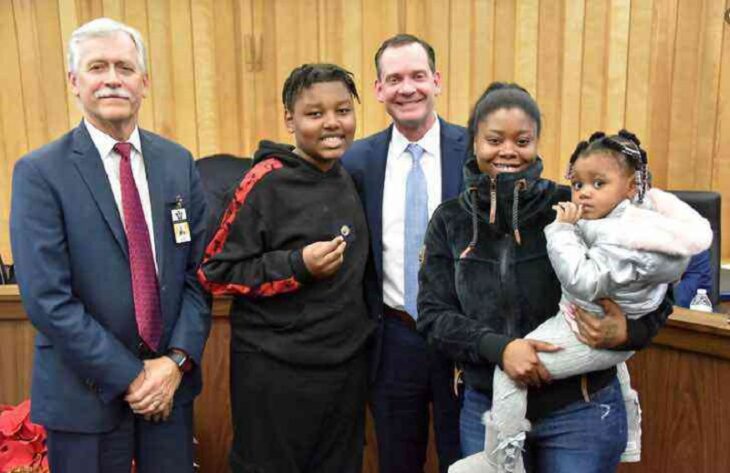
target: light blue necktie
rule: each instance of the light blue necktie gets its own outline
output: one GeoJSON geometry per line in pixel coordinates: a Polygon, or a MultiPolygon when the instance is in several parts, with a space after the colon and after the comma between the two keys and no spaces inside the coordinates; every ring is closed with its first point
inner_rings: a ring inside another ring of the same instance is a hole
{"type": "Polygon", "coordinates": [[[428,222],[428,192],[426,178],[421,166],[420,161],[424,153],[424,149],[416,143],[410,143],[406,150],[413,158],[412,167],[408,174],[406,182],[405,214],[404,249],[404,308],[416,320],[417,316],[418,273],[420,265],[420,252],[424,242],[424,238],[428,222]]]}

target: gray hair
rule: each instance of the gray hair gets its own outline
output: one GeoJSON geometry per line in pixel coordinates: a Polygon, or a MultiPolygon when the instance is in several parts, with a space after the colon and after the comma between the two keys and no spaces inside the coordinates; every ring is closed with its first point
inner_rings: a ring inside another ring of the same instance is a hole
{"type": "Polygon", "coordinates": [[[70,38],[68,48],[68,70],[73,73],[77,72],[79,64],[80,58],[79,48],[81,43],[90,38],[108,37],[120,32],[128,34],[135,45],[137,52],[137,61],[142,73],[147,73],[145,58],[145,46],[141,34],[136,29],[117,21],[107,18],[97,18],[83,25],[74,31],[70,38]]]}

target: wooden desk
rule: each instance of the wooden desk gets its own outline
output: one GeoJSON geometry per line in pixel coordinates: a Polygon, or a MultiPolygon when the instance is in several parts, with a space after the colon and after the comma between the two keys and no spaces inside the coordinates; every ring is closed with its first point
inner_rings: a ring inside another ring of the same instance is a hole
{"type": "MultiPolygon", "coordinates": [[[[640,392],[644,413],[643,460],[640,464],[622,465],[620,473],[713,473],[730,472],[730,327],[724,315],[699,313],[676,307],[675,312],[649,348],[637,354],[629,363],[635,388],[640,392]]],[[[229,300],[216,298],[213,310],[213,327],[206,349],[203,366],[205,383],[203,392],[196,402],[195,425],[200,444],[198,455],[205,473],[222,473],[227,471],[227,449],[231,440],[228,355],[230,333],[227,317],[229,300]]],[[[0,286],[0,403],[17,403],[28,396],[32,363],[33,330],[24,313],[16,286],[0,286]]],[[[363,472],[377,473],[377,456],[372,422],[369,418],[367,433],[367,446],[363,472]]],[[[426,473],[436,472],[434,448],[430,444],[426,473]]]]}

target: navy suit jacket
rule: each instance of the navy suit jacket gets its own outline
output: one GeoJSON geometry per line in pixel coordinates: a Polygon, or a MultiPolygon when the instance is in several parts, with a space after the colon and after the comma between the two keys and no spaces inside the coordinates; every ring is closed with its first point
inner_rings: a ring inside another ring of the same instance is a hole
{"type": "MultiPolygon", "coordinates": [[[[382,249],[382,221],[383,193],[387,156],[393,129],[393,124],[386,129],[365,139],[356,141],[340,161],[352,177],[364,207],[370,232],[371,251],[370,266],[366,272],[365,290],[371,317],[380,322],[382,318],[383,295],[382,291],[383,279],[382,249]]],[[[442,202],[457,196],[463,187],[463,165],[467,157],[468,140],[466,128],[449,123],[440,118],[442,202]]],[[[380,345],[380,337],[382,333],[382,323],[378,332],[373,363],[373,377],[379,361],[380,345]]]]}
{"type": "MultiPolygon", "coordinates": [[[[17,162],[14,169],[10,225],[11,241],[18,283],[26,312],[37,330],[32,385],[32,419],[50,429],[92,433],[108,431],[116,426],[127,406],[123,399],[126,389],[144,366],[138,355],[139,338],[134,311],[126,235],[103,164],[85,126],[81,124],[58,140],[28,154],[17,162]]],[[[176,404],[190,402],[201,389],[200,362],[210,327],[210,314],[195,274],[205,243],[205,199],[191,154],[181,146],[141,129],[140,136],[151,202],[163,328],[159,351],[163,354],[169,346],[182,349],[194,359],[196,367],[184,376],[175,398],[176,404]],[[191,243],[175,244],[170,211],[180,198],[186,210],[192,236],[191,243]]]]}

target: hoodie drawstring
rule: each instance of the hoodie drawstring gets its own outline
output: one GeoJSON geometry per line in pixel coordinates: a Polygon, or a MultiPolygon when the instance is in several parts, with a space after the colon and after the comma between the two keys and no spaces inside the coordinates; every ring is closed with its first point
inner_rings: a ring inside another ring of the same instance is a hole
{"type": "Polygon", "coordinates": [[[469,187],[468,189],[471,205],[472,233],[472,238],[466,249],[462,251],[460,255],[460,259],[465,258],[475,247],[477,243],[478,239],[478,220],[477,197],[478,191],[477,187],[469,187]]]}
{"type": "Polygon", "coordinates": [[[493,225],[496,221],[497,196],[497,188],[496,179],[490,177],[490,212],[489,223],[493,225]]]}
{"type": "Polygon", "coordinates": [[[524,190],[527,186],[527,183],[525,179],[521,179],[517,181],[513,190],[513,197],[512,220],[512,226],[515,239],[518,245],[521,245],[521,236],[519,230],[518,223],[519,201],[519,192],[524,190]]]}
{"type": "MultiPolygon", "coordinates": [[[[460,255],[460,259],[464,258],[476,247],[478,240],[478,202],[477,204],[478,189],[475,185],[466,189],[469,195],[472,226],[472,238],[468,245],[460,255]]],[[[520,179],[515,184],[513,192],[512,225],[514,237],[518,245],[521,245],[521,236],[519,230],[519,193],[527,188],[527,181],[524,179],[520,179]]],[[[489,223],[494,224],[496,220],[497,194],[497,188],[495,180],[491,178],[490,183],[490,212],[489,223]]]]}

